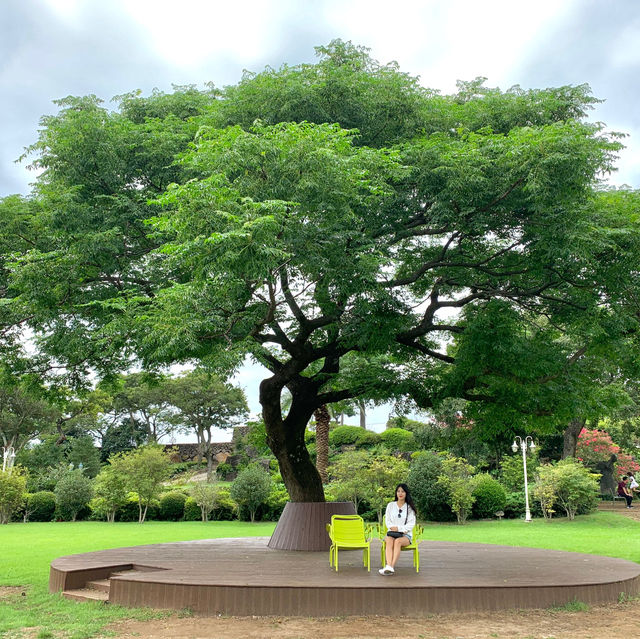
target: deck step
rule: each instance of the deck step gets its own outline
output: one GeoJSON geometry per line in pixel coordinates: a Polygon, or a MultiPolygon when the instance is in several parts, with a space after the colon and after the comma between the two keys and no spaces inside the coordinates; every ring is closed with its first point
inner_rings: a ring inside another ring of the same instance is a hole
{"type": "Polygon", "coordinates": [[[99,579],[97,580],[93,580],[86,583],[85,588],[104,592],[109,593],[110,587],[110,583],[109,579],[99,579]]]}
{"type": "Polygon", "coordinates": [[[83,602],[94,601],[108,603],[109,596],[108,592],[106,592],[89,588],[84,588],[80,589],[76,589],[63,591],[62,595],[67,599],[83,602]]]}

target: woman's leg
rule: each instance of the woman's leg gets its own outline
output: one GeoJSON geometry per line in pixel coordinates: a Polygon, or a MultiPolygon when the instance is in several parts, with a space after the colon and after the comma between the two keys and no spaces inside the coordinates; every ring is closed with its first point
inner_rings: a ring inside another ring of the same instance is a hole
{"type": "Polygon", "coordinates": [[[393,537],[385,536],[385,555],[386,565],[392,565],[394,542],[396,541],[393,537]]]}
{"type": "Polygon", "coordinates": [[[388,563],[394,568],[397,562],[401,552],[401,548],[410,544],[409,538],[405,536],[399,538],[391,540],[395,543],[392,544],[392,561],[388,563]]]}

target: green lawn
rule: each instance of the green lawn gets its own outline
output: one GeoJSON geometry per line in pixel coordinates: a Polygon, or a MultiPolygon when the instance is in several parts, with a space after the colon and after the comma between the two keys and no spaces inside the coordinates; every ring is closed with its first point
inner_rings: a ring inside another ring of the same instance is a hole
{"type": "Polygon", "coordinates": [[[49,566],[51,561],[59,556],[117,547],[213,538],[259,536],[271,536],[275,523],[215,522],[159,522],[151,521],[140,525],[136,523],[122,523],[110,524],[98,522],[8,524],[0,527],[0,586],[21,586],[27,596],[19,594],[0,600],[0,637],[19,637],[21,628],[38,627],[37,638],[63,637],[78,638],[94,635],[110,622],[124,618],[145,618],[167,614],[155,611],[137,610],[91,603],[79,604],[48,593],[49,566]]]}
{"type": "MultiPolygon", "coordinates": [[[[40,639],[55,637],[81,638],[95,635],[110,622],[125,618],[146,618],[168,614],[146,610],[134,610],[98,604],[78,604],[48,593],[49,563],[58,556],[116,547],[211,538],[271,535],[274,523],[211,522],[205,524],[198,522],[147,522],[142,525],[131,523],[76,522],[72,523],[35,523],[0,526],[0,586],[19,586],[21,590],[8,598],[0,599],[0,637],[19,637],[21,628],[37,628],[36,636],[40,639]]],[[[547,548],[612,556],[640,562],[640,524],[615,513],[599,512],[592,515],[579,517],[573,522],[562,519],[550,521],[536,520],[528,524],[520,520],[470,522],[463,526],[452,524],[426,524],[424,539],[484,543],[547,548]]]]}

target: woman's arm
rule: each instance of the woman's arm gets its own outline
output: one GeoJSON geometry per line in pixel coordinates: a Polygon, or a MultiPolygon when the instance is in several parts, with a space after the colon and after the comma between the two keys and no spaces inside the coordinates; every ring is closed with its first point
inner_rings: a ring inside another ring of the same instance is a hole
{"type": "Polygon", "coordinates": [[[403,517],[402,524],[398,527],[401,532],[412,534],[411,533],[413,529],[416,524],[416,517],[415,513],[412,508],[408,508],[408,516],[405,524],[403,517]]]}
{"type": "Polygon", "coordinates": [[[393,521],[391,512],[392,510],[392,502],[387,504],[385,515],[385,523],[388,530],[396,530],[397,523],[393,521]]]}

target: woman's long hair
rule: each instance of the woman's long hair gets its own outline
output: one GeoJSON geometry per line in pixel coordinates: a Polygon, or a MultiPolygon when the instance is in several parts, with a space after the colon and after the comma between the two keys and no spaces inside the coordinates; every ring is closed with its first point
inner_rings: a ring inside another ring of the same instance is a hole
{"type": "Polygon", "coordinates": [[[405,502],[413,511],[417,518],[417,510],[412,499],[408,486],[404,483],[401,483],[396,486],[394,494],[394,501],[397,501],[398,497],[397,496],[397,492],[398,488],[402,488],[405,493],[405,502]]]}

